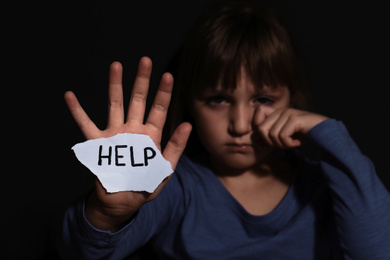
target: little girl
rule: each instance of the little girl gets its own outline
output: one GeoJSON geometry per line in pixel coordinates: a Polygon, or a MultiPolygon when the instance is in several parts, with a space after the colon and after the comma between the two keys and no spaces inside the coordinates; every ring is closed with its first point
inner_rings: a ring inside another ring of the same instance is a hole
{"type": "MultiPolygon", "coordinates": [[[[265,7],[240,1],[210,9],[194,26],[184,47],[170,111],[168,129],[171,135],[162,153],[176,171],[151,194],[144,192],[127,192],[107,193],[97,179],[92,192],[69,208],[65,215],[59,247],[64,258],[75,259],[124,259],[149,241],[155,252],[161,259],[301,259],[390,259],[390,195],[377,177],[371,161],[361,154],[342,123],[324,116],[306,111],[305,96],[293,47],[287,30],[276,14],[265,7]],[[304,158],[297,149],[304,143],[314,145],[320,151],[319,162],[313,162],[304,158]],[[186,146],[193,125],[193,132],[186,146]]],[[[126,119],[123,106],[121,64],[115,61],[110,67],[109,90],[109,115],[107,128],[101,132],[83,110],[72,92],[66,92],[65,98],[72,115],[87,139],[106,137],[125,132],[149,135],[160,149],[163,130],[173,87],[173,77],[170,73],[163,74],[157,93],[146,122],[143,122],[152,64],[150,58],[144,57],[140,61],[126,119]]]]}

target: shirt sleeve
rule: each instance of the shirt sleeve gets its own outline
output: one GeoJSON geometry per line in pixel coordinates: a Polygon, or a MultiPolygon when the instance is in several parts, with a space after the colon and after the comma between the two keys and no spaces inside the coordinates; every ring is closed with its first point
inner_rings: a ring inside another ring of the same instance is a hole
{"type": "Polygon", "coordinates": [[[68,208],[65,214],[57,245],[60,254],[63,259],[124,259],[150,240],[156,234],[169,223],[180,216],[181,206],[183,201],[182,188],[177,178],[174,174],[158,197],[154,200],[144,205],[127,225],[117,232],[104,231],[95,228],[89,223],[84,214],[84,206],[85,198],[78,201],[68,208]]]}
{"type": "Polygon", "coordinates": [[[329,119],[314,127],[308,134],[308,140],[312,142],[321,149],[321,155],[320,164],[331,191],[332,199],[333,215],[339,248],[343,259],[363,260],[366,259],[390,259],[390,195],[376,174],[374,166],[370,159],[363,155],[357,146],[351,138],[343,123],[333,119],[329,119]]]}

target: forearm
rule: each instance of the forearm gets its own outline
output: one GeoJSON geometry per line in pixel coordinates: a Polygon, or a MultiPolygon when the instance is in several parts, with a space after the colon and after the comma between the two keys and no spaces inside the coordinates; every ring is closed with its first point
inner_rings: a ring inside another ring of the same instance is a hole
{"type": "Polygon", "coordinates": [[[182,209],[179,205],[183,205],[183,200],[182,190],[177,179],[174,174],[174,176],[159,196],[154,200],[144,205],[135,213],[130,218],[124,219],[113,219],[99,218],[100,212],[96,212],[87,210],[88,200],[93,201],[92,192],[88,199],[84,198],[68,208],[64,218],[62,232],[59,242],[59,246],[60,252],[64,259],[124,259],[130,254],[150,240],[154,236],[162,229],[172,222],[173,217],[181,219],[182,209]]]}
{"type": "Polygon", "coordinates": [[[143,221],[149,222],[147,217],[148,213],[142,215],[139,221],[137,212],[133,217],[133,219],[128,221],[121,229],[116,232],[107,231],[98,229],[89,222],[84,214],[85,210],[85,204],[86,198],[83,198],[72,205],[68,208],[65,214],[62,227],[62,231],[59,235],[58,244],[58,251],[63,259],[115,259],[124,259],[146,242],[153,233],[153,226],[148,229],[144,229],[143,221]]]}
{"type": "Polygon", "coordinates": [[[341,249],[345,259],[357,260],[362,259],[390,259],[390,230],[389,226],[390,220],[390,196],[383,185],[375,174],[373,164],[366,158],[362,157],[357,166],[360,170],[364,171],[367,176],[363,176],[357,172],[353,175],[353,170],[347,174],[332,163],[326,162],[322,162],[322,167],[326,172],[331,173],[328,177],[330,183],[335,224],[341,249]]]}
{"type": "Polygon", "coordinates": [[[327,180],[332,196],[333,214],[340,243],[345,259],[385,259],[390,258],[390,228],[388,224],[390,221],[390,197],[389,193],[376,175],[374,167],[371,161],[363,155],[350,137],[344,126],[339,122],[332,121],[326,122],[310,133],[311,140],[317,144],[321,149],[321,167],[327,180]]]}
{"type": "Polygon", "coordinates": [[[58,245],[59,253],[63,259],[108,259],[117,246],[117,242],[124,234],[123,232],[113,233],[109,231],[100,230],[91,225],[84,215],[86,198],[82,198],[67,209],[63,221],[62,232],[59,238],[58,245]]]}

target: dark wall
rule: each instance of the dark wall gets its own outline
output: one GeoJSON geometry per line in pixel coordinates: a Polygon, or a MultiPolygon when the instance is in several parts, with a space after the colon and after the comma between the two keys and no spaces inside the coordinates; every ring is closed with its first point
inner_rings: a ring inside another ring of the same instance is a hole
{"type": "MultiPolygon", "coordinates": [[[[4,95],[4,101],[15,102],[4,109],[4,120],[7,131],[6,136],[16,141],[5,161],[16,169],[2,170],[8,181],[1,193],[3,231],[9,240],[1,245],[0,258],[21,259],[41,259],[45,257],[52,259],[56,257],[54,242],[58,223],[67,205],[90,189],[92,176],[74,157],[71,146],[84,140],[68,111],[63,100],[65,90],[73,90],[87,112],[100,128],[105,128],[106,116],[108,65],[116,59],[124,64],[125,98],[129,96],[139,58],[146,55],[152,58],[154,65],[151,87],[155,89],[160,77],[179,48],[190,26],[210,0],[181,1],[177,0],[158,1],[144,0],[124,4],[113,1],[68,1],[51,6],[33,6],[21,12],[17,11],[15,20],[24,20],[23,26],[12,31],[10,35],[11,43],[7,53],[11,59],[4,77],[11,80],[4,95]]],[[[270,1],[271,5],[276,7],[288,17],[302,47],[310,82],[315,98],[318,112],[342,120],[364,153],[371,157],[383,182],[390,188],[389,166],[388,107],[389,89],[387,79],[389,52],[389,40],[386,36],[389,19],[385,14],[384,4],[372,2],[368,3],[331,1],[321,3],[314,1],[270,1]]]]}

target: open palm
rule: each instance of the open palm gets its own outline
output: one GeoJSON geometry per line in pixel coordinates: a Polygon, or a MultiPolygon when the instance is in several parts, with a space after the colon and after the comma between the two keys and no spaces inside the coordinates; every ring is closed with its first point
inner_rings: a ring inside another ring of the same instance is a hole
{"type": "MultiPolygon", "coordinates": [[[[122,73],[123,72],[122,65],[118,62],[112,63],[110,67],[109,82],[109,112],[107,128],[103,130],[98,129],[88,116],[81,106],[73,92],[69,91],[65,93],[65,99],[71,113],[86,139],[93,139],[112,136],[121,133],[132,133],[149,135],[161,151],[161,145],[162,131],[164,126],[171,97],[173,85],[173,78],[171,74],[167,73],[163,75],[148,117],[145,123],[143,123],[149,86],[152,64],[151,60],[147,57],[144,57],[140,60],[136,77],[132,91],[126,119],[123,104],[122,73]]],[[[149,201],[154,199],[161,191],[169,179],[167,177],[153,193],[127,191],[115,193],[107,193],[98,180],[95,181],[95,190],[89,197],[86,207],[85,213],[91,224],[98,228],[112,231],[116,230],[140,208],[144,204],[149,201]]],[[[183,152],[191,130],[191,125],[187,123],[183,123],[174,132],[162,153],[165,159],[171,163],[174,170],[179,159],[183,152]]]]}

